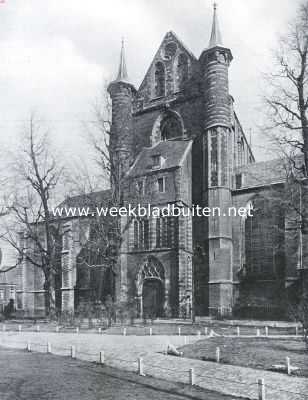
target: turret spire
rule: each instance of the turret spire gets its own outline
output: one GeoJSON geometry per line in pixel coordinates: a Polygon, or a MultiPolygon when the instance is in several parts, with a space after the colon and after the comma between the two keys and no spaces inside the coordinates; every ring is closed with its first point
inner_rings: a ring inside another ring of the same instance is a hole
{"type": "Polygon", "coordinates": [[[118,82],[128,82],[128,77],[126,64],[125,57],[125,51],[124,42],[124,38],[122,38],[122,43],[120,57],[120,63],[118,73],[116,80],[118,82]]]}
{"type": "Polygon", "coordinates": [[[214,2],[214,10],[213,19],[212,30],[209,44],[209,48],[215,47],[218,46],[222,46],[222,37],[219,26],[217,12],[217,4],[218,3],[214,2]]]}

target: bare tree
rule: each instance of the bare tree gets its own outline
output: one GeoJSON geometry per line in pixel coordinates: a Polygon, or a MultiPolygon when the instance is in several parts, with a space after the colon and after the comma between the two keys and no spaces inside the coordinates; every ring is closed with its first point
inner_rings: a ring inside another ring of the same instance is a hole
{"type": "Polygon", "coordinates": [[[15,266],[9,267],[12,269],[24,262],[40,270],[44,278],[45,302],[46,315],[50,315],[55,307],[55,297],[54,282],[55,276],[59,271],[59,250],[62,236],[64,233],[60,223],[55,220],[50,210],[55,197],[55,192],[63,175],[63,168],[59,166],[58,162],[54,156],[49,141],[48,132],[44,131],[38,119],[31,115],[22,139],[23,144],[13,161],[13,186],[10,193],[6,198],[7,211],[9,215],[9,221],[6,225],[3,237],[15,250],[18,255],[18,261],[15,266]]]}
{"type": "Polygon", "coordinates": [[[301,167],[303,175],[308,178],[308,2],[306,0],[299,8],[296,18],[289,24],[289,28],[285,35],[281,37],[277,51],[275,53],[275,70],[267,76],[266,83],[269,89],[269,93],[265,99],[268,108],[270,120],[270,124],[267,128],[270,130],[272,138],[283,147],[296,154],[302,153],[304,157],[304,163],[301,167]]]}

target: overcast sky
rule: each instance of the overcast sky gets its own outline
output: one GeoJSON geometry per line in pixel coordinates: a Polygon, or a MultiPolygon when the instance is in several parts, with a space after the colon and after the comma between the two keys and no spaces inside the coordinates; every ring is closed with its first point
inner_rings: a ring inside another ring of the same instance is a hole
{"type": "MultiPolygon", "coordinates": [[[[0,148],[12,147],[21,129],[22,122],[34,109],[48,122],[56,145],[62,148],[65,158],[74,158],[81,154],[86,158],[84,134],[81,121],[90,119],[90,107],[104,81],[115,77],[118,64],[121,37],[125,36],[128,71],[131,81],[138,87],[165,33],[172,29],[197,57],[208,44],[211,26],[213,1],[208,0],[5,0],[0,5],[0,148]]],[[[230,71],[231,92],[236,102],[236,110],[247,134],[252,128],[252,138],[255,152],[259,160],[265,157],[264,151],[260,146],[261,141],[256,135],[255,124],[260,117],[259,101],[261,72],[266,70],[271,62],[271,52],[279,35],[285,31],[287,22],[294,14],[299,1],[289,0],[219,0],[219,18],[225,46],[232,48],[234,59],[230,71]]]]}

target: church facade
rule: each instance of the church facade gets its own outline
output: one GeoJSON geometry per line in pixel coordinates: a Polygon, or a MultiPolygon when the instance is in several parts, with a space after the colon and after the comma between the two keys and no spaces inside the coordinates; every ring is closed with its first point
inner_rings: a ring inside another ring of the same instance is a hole
{"type": "MultiPolygon", "coordinates": [[[[198,315],[231,315],[239,310],[252,316],[283,316],[283,305],[290,289],[296,290],[300,277],[299,271],[304,268],[301,232],[278,207],[272,192],[279,193],[285,186],[285,172],[281,161],[257,163],[234,109],[234,100],[229,91],[229,67],[233,58],[231,50],[224,46],[218,24],[216,5],[209,45],[197,59],[172,31],[166,34],[138,90],[130,82],[127,74],[123,44],[118,75],[108,88],[112,103],[112,122],[110,136],[111,159],[117,176],[124,176],[125,188],[123,195],[123,204],[148,205],[161,209],[172,204],[183,209],[191,209],[196,206],[220,209],[220,215],[198,216],[193,215],[140,217],[129,220],[122,218],[121,224],[125,225],[116,275],[111,286],[105,282],[108,277],[98,269],[87,274],[79,266],[78,259],[89,236],[89,220],[77,218],[67,218],[63,223],[72,233],[66,238],[61,257],[61,275],[57,289],[59,307],[64,311],[74,311],[85,294],[95,287],[95,292],[100,300],[113,291],[117,300],[134,301],[139,316],[149,315],[173,317],[191,317],[193,312],[198,315]],[[253,208],[253,216],[228,215],[230,209],[253,208]]],[[[28,314],[43,312],[43,290],[39,278],[33,279],[26,264],[20,267],[17,289],[21,306],[28,314]]],[[[106,203],[110,190],[95,194],[106,203]]],[[[67,204],[77,204],[82,198],[71,198],[67,204]]]]}

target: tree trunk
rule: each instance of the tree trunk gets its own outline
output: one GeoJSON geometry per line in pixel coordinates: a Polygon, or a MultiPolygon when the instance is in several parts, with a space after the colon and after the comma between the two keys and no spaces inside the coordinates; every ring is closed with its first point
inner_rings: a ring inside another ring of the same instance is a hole
{"type": "Polygon", "coordinates": [[[46,278],[44,283],[45,297],[45,309],[46,317],[50,317],[54,315],[56,311],[55,302],[55,290],[53,285],[52,284],[52,280],[50,277],[46,278]]]}

